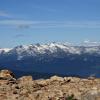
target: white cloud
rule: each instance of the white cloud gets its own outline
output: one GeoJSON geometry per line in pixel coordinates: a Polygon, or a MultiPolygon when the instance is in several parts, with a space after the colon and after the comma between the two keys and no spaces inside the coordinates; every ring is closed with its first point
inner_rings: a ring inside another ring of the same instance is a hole
{"type": "Polygon", "coordinates": [[[3,26],[11,26],[9,27],[14,26],[20,28],[26,28],[24,29],[31,28],[100,28],[100,21],[38,21],[24,20],[0,20],[0,27],[3,26]]]}
{"type": "Polygon", "coordinates": [[[3,11],[0,11],[0,16],[3,17],[10,17],[10,16],[7,12],[3,11]]]}
{"type": "Polygon", "coordinates": [[[16,38],[20,38],[25,37],[25,34],[18,34],[14,36],[16,38]]]}

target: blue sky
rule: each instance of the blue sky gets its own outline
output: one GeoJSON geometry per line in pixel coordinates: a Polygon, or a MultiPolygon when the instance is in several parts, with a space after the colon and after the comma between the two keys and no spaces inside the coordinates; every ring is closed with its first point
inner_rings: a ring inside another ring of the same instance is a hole
{"type": "Polygon", "coordinates": [[[39,43],[58,42],[64,42],[79,43],[85,40],[96,41],[100,41],[100,0],[1,0],[0,3],[0,47],[13,47],[19,45],[26,44],[39,43]]]}

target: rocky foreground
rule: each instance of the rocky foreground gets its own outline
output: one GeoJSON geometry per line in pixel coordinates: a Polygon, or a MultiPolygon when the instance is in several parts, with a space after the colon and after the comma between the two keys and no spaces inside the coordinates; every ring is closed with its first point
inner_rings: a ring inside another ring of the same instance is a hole
{"type": "Polygon", "coordinates": [[[85,79],[74,77],[67,77],[61,78],[63,77],[54,76],[49,79],[45,79],[33,80],[31,76],[24,76],[16,80],[14,75],[11,71],[5,70],[1,70],[0,73],[0,100],[100,100],[100,79],[99,79],[92,77],[87,78],[89,79],[85,79]]]}

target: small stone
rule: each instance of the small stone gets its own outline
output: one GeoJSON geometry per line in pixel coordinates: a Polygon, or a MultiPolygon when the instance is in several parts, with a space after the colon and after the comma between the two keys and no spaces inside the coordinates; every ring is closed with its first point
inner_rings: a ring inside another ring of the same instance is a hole
{"type": "Polygon", "coordinates": [[[72,77],[64,77],[64,80],[68,82],[79,82],[80,80],[80,78],[72,77]]]}
{"type": "Polygon", "coordinates": [[[20,78],[17,80],[17,81],[25,83],[26,82],[32,82],[33,81],[32,76],[24,76],[20,78]]]}
{"type": "Polygon", "coordinates": [[[54,76],[50,78],[50,81],[61,81],[61,82],[65,80],[61,77],[55,76],[54,76]]]}
{"type": "Polygon", "coordinates": [[[46,80],[38,80],[36,83],[41,86],[45,86],[49,84],[48,83],[46,80]]]}
{"type": "Polygon", "coordinates": [[[13,91],[13,94],[17,94],[17,91],[13,91]]]}

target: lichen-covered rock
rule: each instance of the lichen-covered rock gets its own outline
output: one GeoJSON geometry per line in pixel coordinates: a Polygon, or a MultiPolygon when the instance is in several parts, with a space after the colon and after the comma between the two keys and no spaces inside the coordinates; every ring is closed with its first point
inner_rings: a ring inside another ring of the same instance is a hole
{"type": "Polygon", "coordinates": [[[6,70],[2,70],[0,73],[0,100],[100,100],[100,80],[99,78],[89,79],[85,79],[74,77],[64,77],[64,78],[57,76],[53,76],[49,79],[44,79],[34,80],[33,81],[32,76],[24,76],[18,79],[13,79],[14,77],[10,71],[6,70]]]}
{"type": "Polygon", "coordinates": [[[100,98],[100,91],[97,90],[97,88],[94,88],[88,91],[84,94],[83,94],[81,99],[84,100],[98,100],[96,99],[100,98]]]}
{"type": "Polygon", "coordinates": [[[7,70],[1,70],[0,73],[0,77],[3,78],[15,78],[15,76],[11,71],[7,70]]]}

